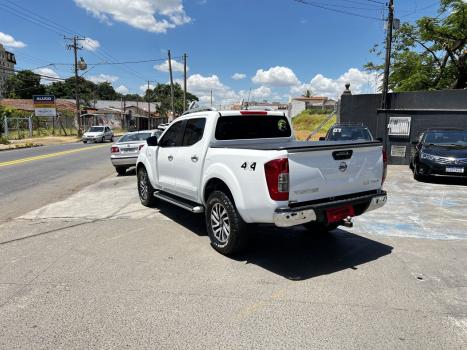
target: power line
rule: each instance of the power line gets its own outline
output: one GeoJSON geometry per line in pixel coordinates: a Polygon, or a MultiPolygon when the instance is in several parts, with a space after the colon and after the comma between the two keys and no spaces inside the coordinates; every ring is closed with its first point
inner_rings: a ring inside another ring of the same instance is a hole
{"type": "Polygon", "coordinates": [[[329,7],[321,5],[321,4],[313,2],[302,0],[293,0],[293,1],[306,5],[319,8],[338,13],[354,16],[362,18],[370,19],[379,21],[383,21],[383,19],[381,18],[371,16],[363,15],[356,13],[329,7]]]}

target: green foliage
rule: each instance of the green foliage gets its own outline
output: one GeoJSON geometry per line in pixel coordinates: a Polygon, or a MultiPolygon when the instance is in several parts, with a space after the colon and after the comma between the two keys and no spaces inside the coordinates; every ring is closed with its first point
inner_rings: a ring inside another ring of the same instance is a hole
{"type": "Polygon", "coordinates": [[[32,95],[43,94],[45,91],[45,87],[40,84],[40,76],[29,70],[24,70],[10,76],[5,83],[5,93],[6,97],[11,98],[15,98],[32,99],[32,95]]]}
{"type": "Polygon", "coordinates": [[[2,136],[0,136],[0,144],[7,145],[11,143],[6,137],[2,136]]]}
{"type": "MultiPolygon", "coordinates": [[[[158,108],[162,115],[166,115],[171,109],[171,97],[170,84],[162,84],[158,83],[153,90],[147,89],[144,98],[145,101],[156,102],[160,102],[162,105],[158,108]]],[[[183,104],[183,90],[179,84],[175,82],[174,87],[174,104],[175,114],[181,115],[184,111],[183,104]]],[[[198,101],[198,97],[188,92],[187,93],[187,104],[193,101],[198,101]]]]}
{"type": "MultiPolygon", "coordinates": [[[[467,2],[460,0],[441,0],[437,17],[421,17],[414,25],[407,23],[402,24],[399,30],[395,30],[393,49],[391,60],[391,72],[389,80],[389,87],[395,92],[421,90],[462,89],[467,88],[467,2]]],[[[385,64],[375,64],[371,62],[365,65],[365,69],[369,71],[382,72],[385,64]]],[[[378,44],[370,51],[383,58],[383,53],[378,44]]]]}

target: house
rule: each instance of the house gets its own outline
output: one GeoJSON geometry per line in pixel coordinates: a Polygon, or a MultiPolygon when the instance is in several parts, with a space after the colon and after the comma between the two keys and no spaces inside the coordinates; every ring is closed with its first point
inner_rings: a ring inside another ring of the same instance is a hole
{"type": "MultiPolygon", "coordinates": [[[[0,105],[6,107],[10,107],[22,111],[34,113],[34,107],[32,99],[0,99],[0,105]]],[[[76,107],[74,100],[58,99],[57,98],[56,103],[57,112],[62,113],[66,112],[69,114],[75,113],[76,107]]]]}
{"type": "Polygon", "coordinates": [[[336,101],[327,97],[321,96],[312,96],[308,97],[304,96],[302,96],[298,97],[292,98],[292,101],[297,101],[304,102],[305,104],[306,109],[323,109],[328,108],[333,109],[337,103],[336,101]]]}

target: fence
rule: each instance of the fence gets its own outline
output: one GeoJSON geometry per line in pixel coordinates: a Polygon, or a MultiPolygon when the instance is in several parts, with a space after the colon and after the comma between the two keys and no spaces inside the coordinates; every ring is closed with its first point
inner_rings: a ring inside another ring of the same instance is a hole
{"type": "Polygon", "coordinates": [[[77,134],[74,124],[73,116],[68,116],[59,114],[57,117],[37,117],[33,115],[25,116],[9,116],[5,114],[0,118],[0,130],[3,136],[8,139],[22,139],[28,137],[56,135],[73,135],[77,134]]]}
{"type": "Polygon", "coordinates": [[[381,101],[381,94],[361,95],[344,94],[341,98],[340,109],[340,122],[362,123],[368,126],[375,137],[383,138],[390,164],[409,164],[413,149],[411,142],[416,139],[419,134],[429,128],[439,128],[446,127],[467,129],[467,90],[446,90],[438,91],[394,93],[389,96],[390,107],[386,110],[380,109],[381,101]]]}

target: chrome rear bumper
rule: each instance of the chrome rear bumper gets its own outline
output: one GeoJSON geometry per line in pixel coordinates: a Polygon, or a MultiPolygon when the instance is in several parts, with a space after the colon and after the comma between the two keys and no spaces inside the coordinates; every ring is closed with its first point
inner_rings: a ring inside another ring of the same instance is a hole
{"type": "Polygon", "coordinates": [[[359,205],[363,209],[357,215],[380,208],[386,204],[387,200],[387,196],[386,192],[382,191],[380,193],[352,198],[344,200],[326,202],[314,205],[292,208],[280,208],[276,210],[273,216],[273,222],[278,227],[289,227],[304,224],[313,221],[324,221],[322,213],[329,208],[336,208],[347,205],[359,205]]]}

